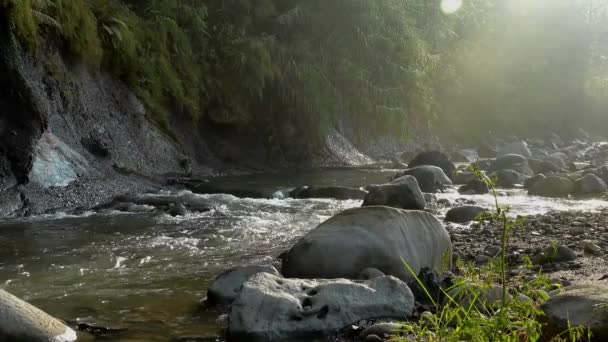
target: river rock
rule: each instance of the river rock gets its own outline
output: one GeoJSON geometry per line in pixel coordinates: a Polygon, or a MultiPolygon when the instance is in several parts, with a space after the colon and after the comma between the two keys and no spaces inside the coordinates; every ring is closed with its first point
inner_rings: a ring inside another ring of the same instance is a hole
{"type": "Polygon", "coordinates": [[[423,266],[438,270],[445,266],[445,260],[451,260],[452,247],[449,235],[444,226],[430,213],[419,211],[408,211],[381,206],[347,209],[324,222],[301,239],[290,249],[283,260],[282,273],[285,277],[302,278],[342,278],[355,279],[364,268],[373,267],[388,275],[392,275],[406,281],[413,279],[412,275],[407,271],[402,262],[402,257],[417,274],[423,266]]]}
{"type": "Polygon", "coordinates": [[[534,195],[546,197],[566,197],[570,194],[574,192],[575,188],[574,183],[570,180],[566,178],[558,176],[550,176],[537,182],[530,188],[528,192],[530,195],[534,195]]]}
{"type": "Polygon", "coordinates": [[[397,179],[405,175],[409,175],[415,177],[421,190],[428,193],[435,193],[448,186],[452,185],[452,181],[446,175],[440,167],[426,165],[424,166],[419,166],[410,168],[399,173],[393,177],[393,180],[397,179]]]}
{"type": "Polygon", "coordinates": [[[562,153],[554,153],[544,158],[544,160],[551,163],[557,167],[562,170],[564,170],[568,169],[568,164],[567,166],[568,159],[566,155],[562,153]]]}
{"type": "Polygon", "coordinates": [[[605,182],[594,174],[589,174],[580,178],[574,182],[574,193],[578,195],[597,194],[605,193],[608,189],[608,187],[605,182]]]}
{"type": "Polygon", "coordinates": [[[522,141],[514,142],[506,145],[499,149],[497,153],[499,157],[511,154],[516,154],[528,158],[532,157],[532,154],[526,142],[522,141]]]}
{"type": "Polygon", "coordinates": [[[576,253],[566,246],[562,245],[557,245],[555,246],[550,246],[546,248],[540,253],[535,256],[532,260],[534,264],[539,265],[550,263],[556,263],[573,261],[577,259],[576,253]]]}
{"type": "Polygon", "coordinates": [[[417,181],[413,176],[406,175],[396,179],[387,184],[368,186],[366,189],[370,192],[364,197],[363,206],[383,205],[403,209],[424,210],[426,203],[417,181]]]}
{"type": "Polygon", "coordinates": [[[608,312],[605,308],[608,304],[608,287],[602,285],[585,285],[575,286],[568,288],[564,291],[553,296],[546,302],[541,307],[546,316],[547,326],[544,335],[549,338],[567,330],[569,326],[575,327],[581,325],[590,329],[593,336],[593,341],[608,340],[608,312]]]}
{"type": "Polygon", "coordinates": [[[357,188],[334,186],[307,186],[303,187],[300,187],[293,190],[289,194],[291,198],[303,199],[314,198],[327,198],[341,200],[363,200],[367,194],[367,191],[357,188]]]}
{"type": "Polygon", "coordinates": [[[76,332],[58,320],[54,318],[37,308],[3,290],[0,290],[0,341],[20,341],[43,342],[67,342],[76,341],[77,337],[76,332]]]}
{"type": "Polygon", "coordinates": [[[525,180],[523,185],[524,187],[524,189],[528,190],[531,188],[538,182],[546,179],[546,176],[542,174],[538,174],[525,180]]]}
{"type": "Polygon", "coordinates": [[[263,272],[279,276],[279,273],[275,267],[268,265],[252,265],[248,266],[236,267],[222,273],[217,276],[208,289],[206,303],[213,305],[227,305],[233,302],[237,296],[243,284],[253,276],[259,273],[263,272]]]}
{"type": "Polygon", "coordinates": [[[411,160],[409,164],[408,164],[410,168],[427,165],[436,166],[442,169],[445,174],[450,178],[454,175],[456,168],[455,166],[449,159],[445,154],[439,151],[430,151],[418,154],[415,158],[411,160]]]}
{"type": "Polygon", "coordinates": [[[466,184],[462,186],[458,189],[458,192],[462,194],[486,194],[490,192],[488,185],[484,182],[478,179],[473,179],[466,184]]]}
{"type": "Polygon", "coordinates": [[[484,208],[476,206],[462,206],[460,207],[456,207],[451,209],[447,212],[445,220],[446,222],[461,223],[466,223],[474,220],[478,216],[482,213],[489,211],[484,208]]]}
{"type": "Polygon", "coordinates": [[[513,170],[499,170],[495,172],[496,178],[496,186],[500,188],[504,188],[509,189],[514,187],[519,184],[523,184],[527,178],[527,177],[513,170]]]}
{"type": "Polygon", "coordinates": [[[375,318],[388,318],[401,319],[412,314],[414,306],[414,297],[408,286],[400,280],[391,276],[383,276],[366,281],[356,282],[344,279],[318,280],[286,279],[266,273],[259,273],[244,284],[240,293],[231,308],[228,330],[228,334],[231,340],[255,341],[280,341],[310,338],[331,334],[351,324],[364,320],[375,318]]]}
{"type": "Polygon", "coordinates": [[[458,172],[453,176],[452,180],[453,184],[458,184],[463,185],[468,183],[471,181],[476,180],[478,179],[476,175],[475,174],[471,172],[466,171],[464,172],[458,172]]]}

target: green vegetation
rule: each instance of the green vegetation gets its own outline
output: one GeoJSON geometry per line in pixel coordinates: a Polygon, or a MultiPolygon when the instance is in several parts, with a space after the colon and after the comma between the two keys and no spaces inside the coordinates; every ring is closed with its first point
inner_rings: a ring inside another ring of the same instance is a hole
{"type": "MultiPolygon", "coordinates": [[[[478,217],[479,222],[490,221],[501,224],[501,253],[486,266],[479,268],[458,261],[456,267],[459,275],[449,289],[442,291],[444,301],[433,297],[411,267],[404,262],[407,269],[415,278],[434,307],[434,312],[421,315],[419,322],[405,324],[403,331],[395,332],[407,336],[403,341],[444,341],[503,341],[507,342],[534,341],[581,341],[590,340],[590,332],[583,327],[572,327],[556,336],[542,336],[543,328],[541,321],[543,313],[539,306],[548,299],[547,291],[559,286],[548,281],[547,277],[540,274],[533,280],[527,282],[522,274],[508,281],[506,255],[509,234],[512,230],[521,226],[521,222],[511,220],[508,216],[509,207],[500,206],[496,192],[496,180],[485,175],[474,165],[472,169],[476,176],[490,188],[495,200],[495,211],[478,217]]],[[[531,262],[527,266],[532,267],[531,262]]]]}
{"type": "Polygon", "coordinates": [[[608,92],[608,45],[604,41],[608,20],[606,6],[594,0],[556,0],[520,1],[468,0],[456,14],[448,15],[440,11],[441,0],[261,0],[257,1],[229,0],[0,0],[0,17],[20,41],[34,53],[46,41],[59,42],[63,52],[94,69],[100,68],[122,79],[147,106],[151,117],[162,125],[167,125],[172,115],[187,114],[196,122],[203,120],[216,124],[252,127],[261,131],[271,145],[290,143],[295,139],[317,143],[334,127],[344,127],[360,143],[379,136],[408,137],[414,132],[423,136],[430,129],[454,140],[475,142],[491,131],[498,134],[538,135],[538,131],[568,134],[581,127],[601,133],[608,127],[605,111],[608,92]]]}

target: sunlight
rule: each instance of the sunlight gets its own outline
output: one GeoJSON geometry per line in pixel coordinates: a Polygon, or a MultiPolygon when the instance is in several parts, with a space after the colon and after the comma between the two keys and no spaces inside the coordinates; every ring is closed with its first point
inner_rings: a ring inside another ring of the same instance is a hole
{"type": "Polygon", "coordinates": [[[462,0],[442,0],[441,3],[441,10],[446,14],[450,14],[454,13],[460,9],[462,5],[462,0]]]}

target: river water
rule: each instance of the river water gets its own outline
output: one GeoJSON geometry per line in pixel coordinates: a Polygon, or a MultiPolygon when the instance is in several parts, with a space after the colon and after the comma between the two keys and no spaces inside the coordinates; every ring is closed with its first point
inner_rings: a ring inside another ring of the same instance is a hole
{"type": "MultiPolygon", "coordinates": [[[[359,201],[240,198],[225,194],[194,194],[188,191],[165,191],[162,196],[179,196],[205,203],[214,209],[208,212],[174,218],[164,214],[88,213],[79,216],[57,215],[18,219],[0,219],[0,287],[30,302],[51,314],[72,324],[82,322],[127,330],[109,338],[114,341],[219,341],[223,324],[218,318],[219,312],[201,308],[199,303],[205,296],[206,288],[215,275],[232,266],[256,263],[276,263],[276,257],[291,246],[300,237],[337,212],[362,205],[359,201]]],[[[359,186],[383,182],[395,172],[391,170],[331,170],[221,178],[211,181],[209,185],[254,190],[270,195],[277,190],[300,185],[338,185],[359,186]]],[[[555,210],[594,210],[608,205],[604,200],[552,200],[528,197],[522,190],[501,191],[500,202],[512,206],[514,214],[532,214],[555,210]]],[[[494,202],[490,196],[465,196],[489,207],[494,202]]],[[[464,197],[452,190],[436,197],[454,200],[464,197]]],[[[92,340],[84,335],[82,341],[92,340]]]]}

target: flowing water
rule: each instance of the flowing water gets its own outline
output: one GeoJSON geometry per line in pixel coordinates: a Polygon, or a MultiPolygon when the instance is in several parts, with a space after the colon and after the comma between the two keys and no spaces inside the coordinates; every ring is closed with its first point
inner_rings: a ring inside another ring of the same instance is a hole
{"type": "MultiPolygon", "coordinates": [[[[207,204],[215,209],[208,212],[175,218],[162,214],[89,213],[79,216],[56,215],[21,219],[0,219],[0,287],[71,323],[83,322],[127,330],[109,339],[117,341],[213,341],[220,339],[223,323],[217,319],[221,313],[200,308],[200,300],[205,297],[206,288],[215,275],[232,266],[256,263],[275,263],[278,255],[290,247],[296,240],[321,222],[344,209],[360,206],[360,201],[342,201],[323,199],[263,199],[239,198],[225,194],[199,195],[186,191],[166,191],[163,196],[178,196],[207,204]]],[[[339,185],[358,186],[384,182],[394,171],[386,170],[344,169],[282,174],[231,177],[214,180],[210,184],[253,190],[270,195],[277,190],[300,185],[339,185]]],[[[512,206],[515,214],[543,213],[549,210],[596,209],[608,204],[598,200],[579,201],[539,199],[525,196],[521,189],[504,192],[501,202],[512,206]]],[[[491,196],[466,196],[486,206],[492,203],[491,196]]],[[[453,200],[464,197],[452,191],[437,196],[453,200]]]]}

